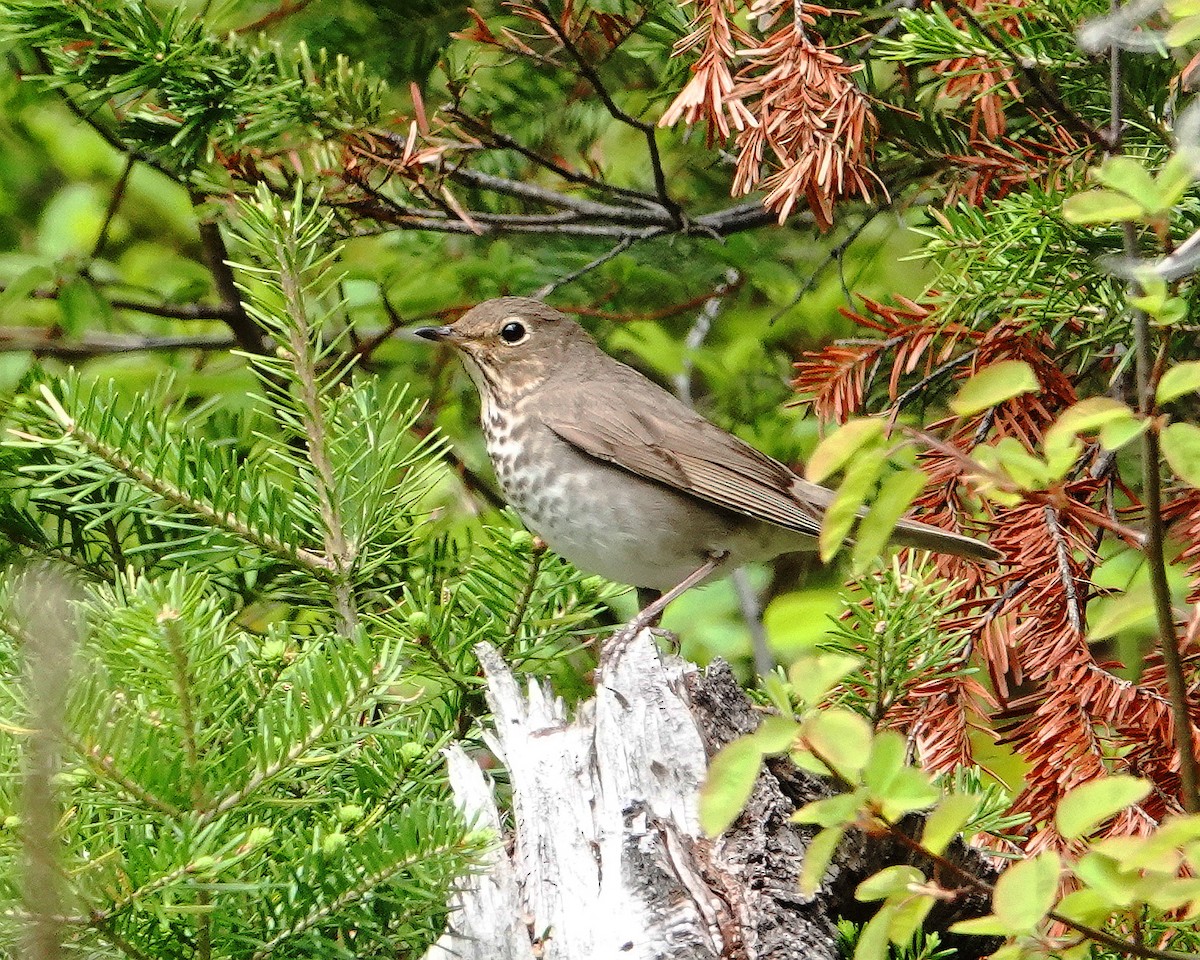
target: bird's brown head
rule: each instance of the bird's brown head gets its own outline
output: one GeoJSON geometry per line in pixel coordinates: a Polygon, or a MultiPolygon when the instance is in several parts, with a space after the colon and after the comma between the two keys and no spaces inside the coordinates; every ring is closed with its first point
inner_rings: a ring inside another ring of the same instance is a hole
{"type": "Polygon", "coordinates": [[[487,301],[473,308],[451,325],[419,328],[411,332],[422,338],[449,344],[462,354],[468,370],[482,394],[502,403],[520,396],[570,365],[598,350],[588,334],[573,320],[546,304],[529,298],[505,297],[487,301]]]}

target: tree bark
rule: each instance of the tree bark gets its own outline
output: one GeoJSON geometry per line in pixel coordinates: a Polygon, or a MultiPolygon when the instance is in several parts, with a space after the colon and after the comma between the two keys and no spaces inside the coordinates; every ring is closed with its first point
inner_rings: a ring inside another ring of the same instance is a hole
{"type": "MultiPolygon", "coordinates": [[[[830,793],[827,784],[782,760],[767,763],[742,814],[724,835],[710,840],[698,828],[698,794],[710,756],[726,743],[757,728],[760,714],[748,701],[727,665],[718,662],[701,673],[692,663],[658,653],[649,630],[604,659],[597,673],[596,696],[578,707],[573,718],[547,687],[533,681],[525,693],[495,649],[483,643],[476,649],[486,675],[494,726],[486,741],[510,776],[514,827],[506,831],[488,777],[458,745],[446,751],[451,779],[461,810],[506,841],[495,846],[480,873],[465,879],[454,899],[447,932],[428,953],[426,960],[827,960],[839,957],[835,922],[843,915],[863,914],[864,906],[853,901],[854,886],[886,863],[904,862],[904,854],[858,837],[846,841],[816,896],[802,896],[796,882],[811,829],[789,821],[797,806],[830,793]]],[[[958,916],[987,912],[978,904],[958,916]]]]}

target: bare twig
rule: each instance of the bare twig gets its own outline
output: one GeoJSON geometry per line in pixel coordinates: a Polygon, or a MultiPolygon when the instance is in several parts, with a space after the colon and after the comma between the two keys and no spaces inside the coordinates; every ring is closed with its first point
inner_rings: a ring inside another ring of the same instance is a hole
{"type": "Polygon", "coordinates": [[[97,237],[90,255],[93,260],[100,257],[106,245],[112,222],[123,200],[130,176],[137,161],[133,154],[127,154],[125,164],[111,195],[97,237]]]}
{"type": "MultiPolygon", "coordinates": [[[[200,302],[183,304],[155,303],[111,297],[108,302],[113,309],[133,311],[164,318],[191,321],[227,321],[233,314],[233,309],[222,304],[213,304],[200,302]]],[[[61,294],[60,289],[39,289],[31,292],[28,296],[33,299],[56,300],[61,294]]],[[[5,287],[0,284],[0,294],[4,293],[5,287]]]]}
{"type": "Polygon", "coordinates": [[[1084,618],[1070,562],[1070,549],[1057,518],[1057,512],[1052,505],[1044,505],[1043,510],[1046,524],[1056,551],[1056,559],[1060,578],[1068,604],[1068,615],[1071,625],[1078,635],[1082,636],[1084,631],[1084,618]]]}
{"type": "Polygon", "coordinates": [[[582,267],[550,283],[543,285],[530,295],[536,299],[543,299],[562,287],[577,280],[615,258],[632,247],[635,241],[631,238],[624,238],[608,251],[582,267]]]}
{"type": "Polygon", "coordinates": [[[65,360],[79,360],[106,355],[183,350],[228,350],[238,346],[237,341],[226,335],[208,337],[198,336],[128,336],[104,334],[89,334],[77,340],[61,340],[54,331],[21,327],[2,327],[0,331],[0,353],[29,352],[42,357],[53,357],[65,360]]]}
{"type": "MultiPolygon", "coordinates": [[[[1146,559],[1156,618],[1159,644],[1172,705],[1174,741],[1180,756],[1180,783],[1183,808],[1190,813],[1200,812],[1200,769],[1194,749],[1187,683],[1180,654],[1164,552],[1165,530],[1161,506],[1161,454],[1157,427],[1152,424],[1141,436],[1146,535],[1143,550],[1146,559]]],[[[1130,305],[1129,310],[1134,336],[1136,386],[1139,414],[1149,419],[1155,412],[1154,356],[1148,314],[1130,305]]],[[[1110,77],[1111,119],[1106,141],[1110,153],[1120,151],[1123,123],[1122,57],[1120,48],[1113,44],[1110,48],[1110,77]]],[[[1134,223],[1127,221],[1123,225],[1123,244],[1126,258],[1137,256],[1137,237],[1134,223]]],[[[1130,296],[1143,294],[1140,283],[1133,279],[1129,285],[1130,296]]],[[[1111,0],[1110,9],[1115,15],[1121,8],[1120,0],[1111,0]]]]}
{"type": "Polygon", "coordinates": [[[580,72],[588,81],[613,119],[641,132],[646,140],[658,201],[669,214],[673,225],[678,229],[684,228],[684,219],[680,205],[670,197],[657,141],[657,131],[655,125],[633,117],[618,106],[590,61],[575,45],[543,0],[532,0],[533,4],[545,17],[548,24],[568,54],[575,60],[580,72]]]}

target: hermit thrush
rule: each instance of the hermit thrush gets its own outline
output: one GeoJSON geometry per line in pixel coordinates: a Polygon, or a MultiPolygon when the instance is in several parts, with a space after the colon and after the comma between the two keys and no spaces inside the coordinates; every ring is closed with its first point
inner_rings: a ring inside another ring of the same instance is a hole
{"type": "MultiPolygon", "coordinates": [[[[835,496],[831,490],[804,480],[787,467],[701,417],[680,400],[604,352],[577,323],[540,301],[506,296],[480,304],[451,325],[417,328],[415,335],[452,345],[461,355],[481,395],[481,419],[488,452],[504,495],[532,531],[579,568],[635,587],[666,590],[725,559],[732,565],[771,558],[785,552],[815,549],[823,512],[835,496]]],[[[999,554],[984,543],[919,521],[903,520],[893,535],[899,544],[978,559],[995,559],[999,554]]]]}

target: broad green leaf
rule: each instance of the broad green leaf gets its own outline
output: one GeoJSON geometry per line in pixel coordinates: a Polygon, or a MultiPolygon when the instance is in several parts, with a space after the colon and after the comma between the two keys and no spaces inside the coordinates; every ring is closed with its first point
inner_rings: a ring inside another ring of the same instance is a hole
{"type": "Polygon", "coordinates": [[[1090,925],[1102,924],[1112,912],[1111,904],[1096,889],[1085,889],[1072,891],[1062,898],[1056,907],[1055,912],[1078,922],[1090,925]]]}
{"type": "MultiPolygon", "coordinates": [[[[1055,479],[1047,463],[1029,452],[1016,437],[1009,436],[1001,439],[991,447],[981,447],[978,453],[982,454],[984,450],[990,450],[995,462],[1020,488],[1030,490],[1044,488],[1055,479]]],[[[984,457],[977,458],[984,462],[984,457]]]]}
{"type": "Polygon", "coordinates": [[[813,837],[805,851],[799,878],[799,886],[802,893],[809,896],[816,894],[845,831],[840,827],[831,827],[821,831],[813,837]]]}
{"type": "Polygon", "coordinates": [[[927,481],[926,475],[918,470],[906,470],[891,475],[883,483],[878,494],[865,517],[859,524],[852,554],[852,565],[855,570],[863,570],[881,555],[897,523],[904,515],[927,481]]]}
{"type": "Polygon", "coordinates": [[[831,561],[853,528],[864,502],[871,491],[883,466],[883,451],[867,449],[854,459],[853,468],[847,471],[833,501],[827,509],[822,521],[819,537],[819,550],[822,561],[827,563],[831,561]]]}
{"type": "Polygon", "coordinates": [[[1156,391],[1156,401],[1161,404],[1170,402],[1189,393],[1200,391],[1200,361],[1190,361],[1176,364],[1168,369],[1161,378],[1156,391]]]}
{"type": "Polygon", "coordinates": [[[922,845],[933,854],[941,854],[957,836],[974,815],[978,805],[978,798],[967,794],[950,794],[943,799],[927,817],[922,837],[922,845]]]}
{"type": "Polygon", "coordinates": [[[827,709],[815,713],[806,720],[803,726],[803,734],[808,746],[822,759],[832,765],[835,770],[852,783],[857,781],[869,754],[873,733],[871,726],[867,720],[859,714],[843,709],[827,709]]]}
{"type": "Polygon", "coordinates": [[[894,823],[907,814],[926,809],[936,803],[940,796],[940,791],[932,782],[928,774],[916,767],[904,767],[897,775],[889,786],[887,793],[878,798],[883,816],[890,822],[894,823]]]}
{"type": "Polygon", "coordinates": [[[1112,422],[1133,420],[1134,414],[1129,405],[1108,397],[1092,397],[1076,403],[1062,413],[1045,435],[1044,448],[1048,457],[1059,448],[1069,447],[1080,433],[1091,433],[1112,422]]]}
{"type": "Polygon", "coordinates": [[[870,755],[863,770],[863,782],[875,798],[884,796],[905,766],[907,755],[907,744],[905,738],[896,731],[884,731],[876,735],[872,745],[870,755]]]}
{"type": "Polygon", "coordinates": [[[1032,858],[1017,862],[1002,873],[995,886],[992,908],[994,912],[1008,927],[1009,934],[1032,932],[1050,910],[1056,900],[1061,866],[1057,853],[1046,850],[1032,858]]]}
{"type": "Polygon", "coordinates": [[[24,271],[7,284],[0,293],[0,314],[6,314],[18,302],[24,299],[39,287],[50,284],[55,280],[55,273],[49,266],[42,264],[37,264],[24,271]]]}
{"type": "Polygon", "coordinates": [[[907,898],[896,904],[888,928],[890,941],[897,946],[904,946],[910,944],[915,933],[922,924],[935,904],[934,898],[929,895],[910,894],[907,898]]]}
{"type": "Polygon", "coordinates": [[[1038,381],[1032,367],[1024,361],[1006,360],[992,365],[980,371],[969,379],[950,403],[950,409],[959,416],[969,416],[983,411],[1025,393],[1036,392],[1040,389],[1038,381]]]}
{"type": "Polygon", "coordinates": [[[1095,179],[1104,186],[1111,188],[1139,201],[1144,201],[1154,196],[1156,192],[1154,180],[1144,162],[1127,155],[1113,155],[1106,158],[1101,166],[1095,172],[1095,179]]]}
{"type": "Polygon", "coordinates": [[[1068,840],[1086,836],[1102,823],[1125,808],[1144,799],[1150,791],[1152,785],[1147,781],[1125,775],[1116,775],[1086,783],[1071,790],[1059,803],[1056,814],[1056,826],[1059,833],[1068,840]]]}
{"type": "Polygon", "coordinates": [[[700,793],[700,824],[707,836],[715,837],[727,829],[741,812],[750,796],[762,762],[762,750],[749,738],[740,738],[722,748],[712,759],[705,782],[700,793]]]}
{"type": "Polygon", "coordinates": [[[1063,215],[1067,222],[1078,225],[1099,224],[1109,224],[1124,221],[1136,220],[1145,215],[1145,208],[1141,203],[1118,191],[1106,189],[1095,189],[1069,196],[1063,203],[1063,215]]]}
{"type": "Polygon", "coordinates": [[[890,941],[889,933],[895,908],[892,904],[885,904],[863,928],[857,942],[853,960],[887,960],[889,954],[888,945],[890,941]]]}
{"type": "Polygon", "coordinates": [[[821,827],[848,826],[857,820],[864,798],[856,793],[844,793],[810,802],[793,813],[790,818],[793,822],[814,824],[821,827]]]}
{"type": "Polygon", "coordinates": [[[757,730],[747,737],[762,754],[782,753],[790,749],[799,733],[799,724],[789,716],[766,716],[757,730]]]}
{"type": "Polygon", "coordinates": [[[949,932],[973,935],[995,937],[995,936],[1006,937],[1012,932],[1004,921],[995,914],[954,923],[949,929],[949,932]]]}
{"type": "Polygon", "coordinates": [[[1150,421],[1144,418],[1135,418],[1130,420],[1115,420],[1100,427],[1099,438],[1101,447],[1107,451],[1115,451],[1137,437],[1148,428],[1150,421]]]}
{"type": "Polygon", "coordinates": [[[1087,853],[1074,864],[1072,869],[1076,877],[1104,897],[1109,904],[1110,910],[1115,907],[1127,907],[1136,900],[1136,888],[1141,875],[1135,871],[1122,871],[1111,858],[1095,853],[1087,853]]]}
{"type": "Polygon", "coordinates": [[[1171,469],[1179,478],[1193,487],[1200,488],[1200,427],[1189,423],[1176,422],[1170,424],[1162,431],[1161,440],[1162,451],[1171,469]]]}
{"type": "MultiPolygon", "coordinates": [[[[1166,213],[1180,201],[1195,180],[1194,169],[1195,155],[1192,149],[1183,148],[1172,154],[1156,176],[1156,189],[1157,209],[1151,212],[1166,213]]],[[[1193,24],[1192,29],[1200,31],[1200,17],[1193,24]]],[[[1192,39],[1200,36],[1198,31],[1192,39]]]]}
{"type": "Polygon", "coordinates": [[[794,663],[789,670],[789,677],[795,696],[805,704],[816,705],[845,677],[863,663],[861,659],[844,654],[830,653],[821,653],[802,657],[794,663]]]}
{"type": "Polygon", "coordinates": [[[881,870],[861,882],[855,890],[855,898],[862,902],[881,901],[898,893],[907,893],[911,884],[923,884],[926,879],[923,873],[912,865],[894,865],[881,870]]]}
{"type": "Polygon", "coordinates": [[[884,422],[876,417],[849,421],[820,443],[809,460],[805,472],[806,479],[819,484],[843,467],[858,450],[877,441],[883,436],[884,422]]]}
{"type": "Polygon", "coordinates": [[[1155,614],[1152,598],[1148,590],[1132,590],[1105,602],[1097,616],[1093,619],[1088,634],[1089,642],[1108,638],[1128,630],[1153,622],[1155,614]]]}
{"type": "Polygon", "coordinates": [[[1173,17],[1177,19],[1195,15],[1200,15],[1200,0],[1166,0],[1164,7],[1167,12],[1173,17]]]}
{"type": "Polygon", "coordinates": [[[1188,16],[1171,25],[1166,32],[1164,38],[1165,43],[1171,47],[1178,47],[1186,45],[1200,37],[1200,16],[1188,16]]]}

